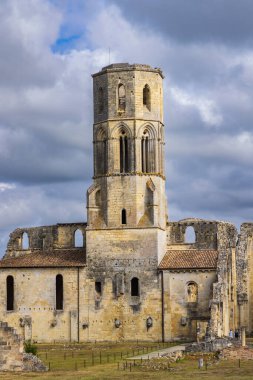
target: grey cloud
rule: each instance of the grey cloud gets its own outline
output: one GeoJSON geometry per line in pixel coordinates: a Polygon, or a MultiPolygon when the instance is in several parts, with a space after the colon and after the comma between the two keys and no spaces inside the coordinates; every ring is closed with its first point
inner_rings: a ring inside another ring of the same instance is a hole
{"type": "Polygon", "coordinates": [[[241,46],[252,46],[253,40],[252,24],[253,4],[251,0],[245,0],[241,1],[235,0],[196,0],[192,1],[184,0],[159,0],[155,1],[149,0],[120,0],[122,1],[111,0],[110,2],[120,7],[126,19],[137,26],[147,31],[151,28],[154,33],[161,33],[181,43],[215,42],[241,46]]]}

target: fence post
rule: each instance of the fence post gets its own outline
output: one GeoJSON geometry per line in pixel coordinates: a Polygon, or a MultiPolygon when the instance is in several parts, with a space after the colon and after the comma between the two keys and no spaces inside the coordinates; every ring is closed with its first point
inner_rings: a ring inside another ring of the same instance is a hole
{"type": "Polygon", "coordinates": [[[102,359],[101,352],[100,350],[100,365],[102,363],[102,359]]]}

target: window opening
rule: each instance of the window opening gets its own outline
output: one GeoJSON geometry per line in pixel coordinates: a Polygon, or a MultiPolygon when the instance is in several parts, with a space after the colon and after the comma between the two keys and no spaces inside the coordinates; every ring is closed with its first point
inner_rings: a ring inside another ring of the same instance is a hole
{"type": "Polygon", "coordinates": [[[6,283],[7,305],[7,311],[11,311],[14,310],[14,280],[13,276],[9,275],[6,279],[6,283]]]}
{"type": "Polygon", "coordinates": [[[56,310],[63,310],[63,276],[60,274],[59,273],[56,277],[56,310]]]}
{"type": "Polygon", "coordinates": [[[187,302],[190,303],[196,303],[198,300],[198,285],[194,282],[189,282],[187,285],[187,302]]]}
{"type": "Polygon", "coordinates": [[[96,281],[95,284],[95,291],[97,295],[101,296],[102,292],[102,283],[100,281],[96,281]]]}
{"type": "Polygon", "coordinates": [[[146,84],[143,89],[143,105],[145,105],[148,109],[150,112],[151,108],[150,91],[150,89],[148,85],[146,84]]]}
{"type": "Polygon", "coordinates": [[[122,209],[121,219],[121,223],[125,225],[127,224],[126,210],[124,209],[122,209]]]}
{"type": "Polygon", "coordinates": [[[128,139],[126,135],[125,137],[125,132],[123,131],[121,136],[120,137],[120,173],[125,173],[129,172],[129,165],[128,148],[128,139]]]}
{"type": "Polygon", "coordinates": [[[142,167],[142,171],[143,173],[147,173],[151,172],[151,156],[152,158],[154,154],[153,149],[153,142],[150,140],[149,135],[147,130],[146,129],[143,133],[142,139],[141,142],[141,147],[142,167]]]}
{"type": "Polygon", "coordinates": [[[22,236],[22,249],[25,250],[29,248],[29,238],[27,233],[25,231],[22,236]]]}
{"type": "Polygon", "coordinates": [[[83,234],[81,230],[79,229],[78,228],[75,232],[74,237],[75,235],[75,247],[83,247],[83,234]]]}
{"type": "Polygon", "coordinates": [[[126,101],[125,86],[123,84],[119,84],[118,89],[118,110],[124,112],[126,107],[126,101]]]}
{"type": "Polygon", "coordinates": [[[195,243],[196,239],[196,235],[193,227],[192,226],[188,226],[185,231],[185,243],[195,243]]]}
{"type": "Polygon", "coordinates": [[[131,296],[139,296],[140,292],[139,294],[139,279],[135,277],[133,279],[132,277],[131,284],[131,296]]]}

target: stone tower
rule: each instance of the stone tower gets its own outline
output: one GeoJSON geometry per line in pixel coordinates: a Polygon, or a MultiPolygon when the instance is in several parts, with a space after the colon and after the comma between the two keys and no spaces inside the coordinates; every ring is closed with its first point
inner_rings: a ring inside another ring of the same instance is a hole
{"type": "MultiPolygon", "coordinates": [[[[87,193],[87,210],[88,218],[86,232],[87,277],[90,288],[86,296],[88,300],[95,288],[95,307],[90,304],[89,315],[92,321],[111,321],[103,327],[103,339],[132,339],[132,335],[144,339],[158,339],[161,335],[161,302],[160,291],[161,281],[157,271],[157,267],[166,250],[166,224],[167,220],[164,171],[164,142],[162,72],[147,65],[131,64],[111,64],[93,75],[94,85],[94,172],[93,183],[87,193]],[[146,321],[151,314],[155,322],[153,329],[147,329],[146,321]],[[112,321],[119,321],[121,328],[112,328],[112,321]]],[[[99,329],[91,334],[89,339],[101,339],[101,332],[99,329]]]]}
{"type": "Polygon", "coordinates": [[[164,169],[164,142],[162,73],[160,69],[153,68],[148,65],[122,63],[106,66],[99,72],[93,75],[94,85],[94,125],[93,129],[94,137],[94,181],[88,192],[87,200],[88,218],[88,228],[125,228],[152,227],[165,229],[167,216],[164,169]]]}

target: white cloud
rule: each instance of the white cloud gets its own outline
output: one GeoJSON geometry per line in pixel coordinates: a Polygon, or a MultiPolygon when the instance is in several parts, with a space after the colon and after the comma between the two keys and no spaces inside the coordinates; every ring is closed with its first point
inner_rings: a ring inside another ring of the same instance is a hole
{"type": "Polygon", "coordinates": [[[15,188],[16,186],[13,184],[5,183],[1,183],[0,181],[0,192],[3,192],[7,190],[11,190],[15,188]]]}
{"type": "Polygon", "coordinates": [[[209,125],[214,126],[218,126],[222,123],[223,119],[221,114],[219,111],[217,106],[213,100],[204,97],[198,96],[193,93],[189,93],[182,89],[175,87],[170,88],[172,95],[177,102],[182,105],[188,107],[193,107],[197,109],[200,115],[203,122],[209,125]]]}

